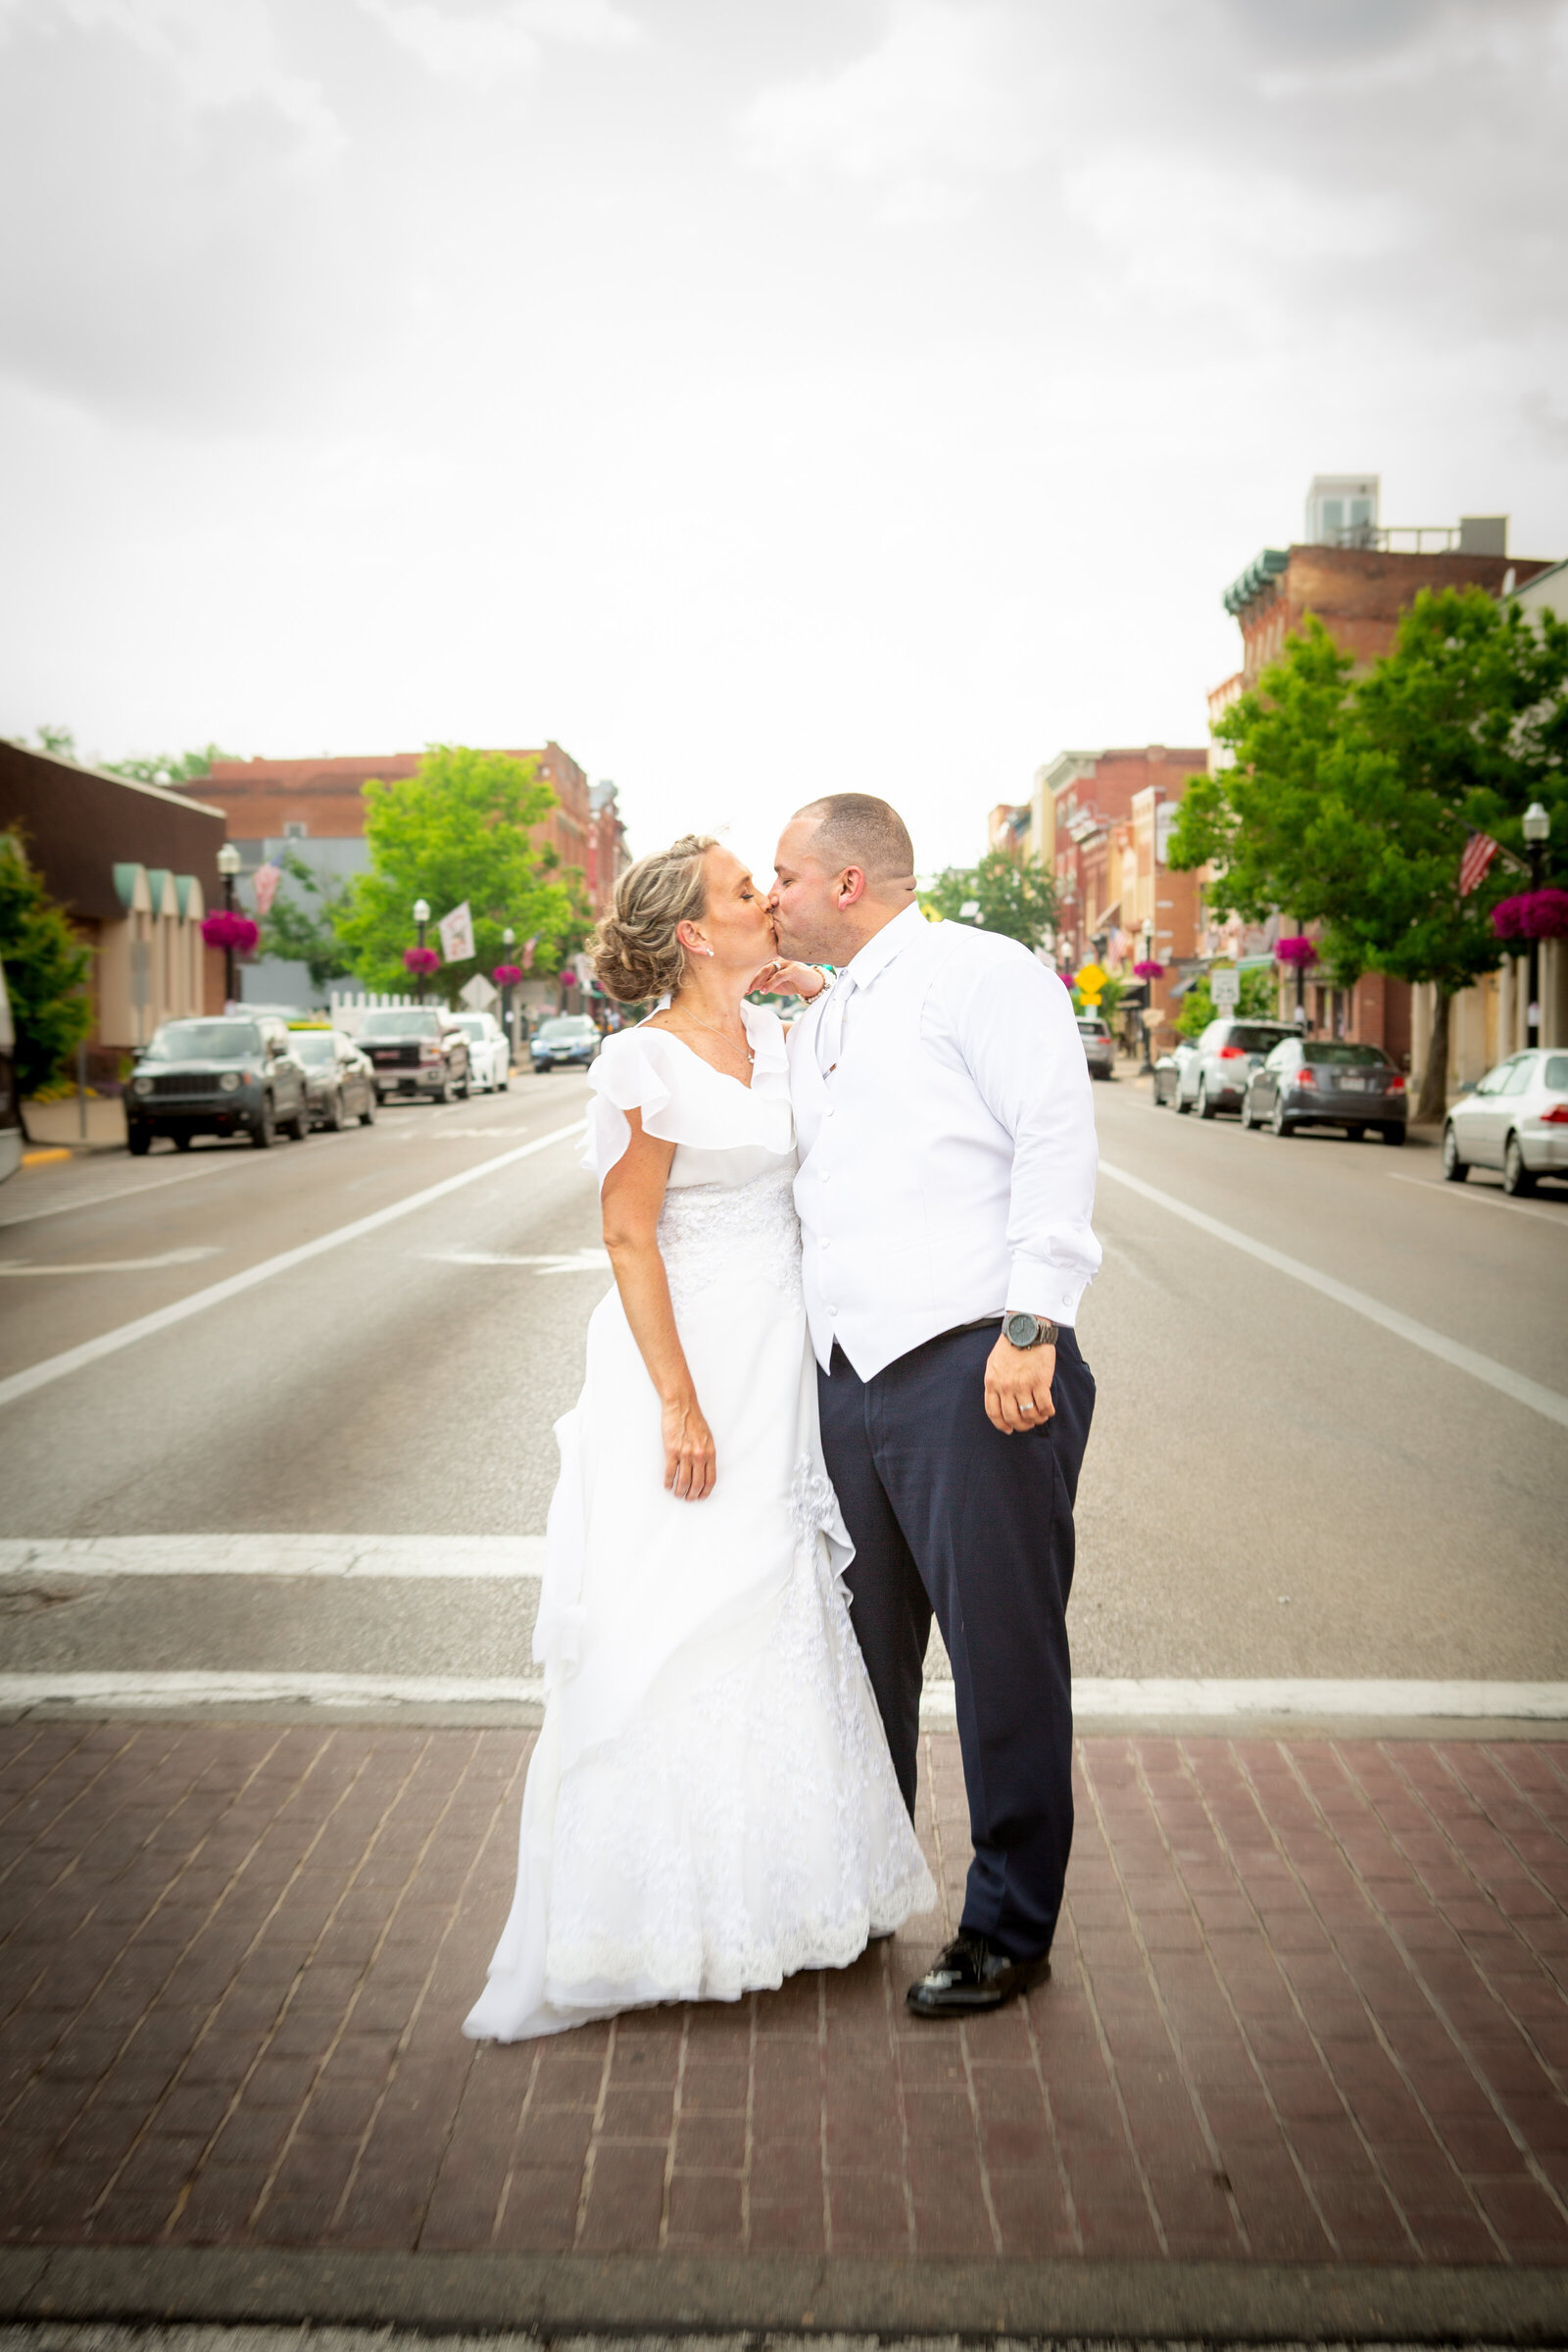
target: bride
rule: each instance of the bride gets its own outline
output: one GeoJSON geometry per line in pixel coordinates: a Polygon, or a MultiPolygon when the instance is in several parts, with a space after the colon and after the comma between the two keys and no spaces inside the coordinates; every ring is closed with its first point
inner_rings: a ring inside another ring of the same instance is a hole
{"type": "MultiPolygon", "coordinates": [[[[822,1463],[792,1189],[796,1157],[781,1023],[743,1000],[777,964],[763,897],[729,851],[691,835],[629,869],[592,948],[600,983],[620,1002],[669,995],[654,1017],[610,1039],[593,1067],[587,1162],[597,1173],[615,1287],[591,1316],[583,1396],[557,1427],[563,1467],[551,1508],[534,1657],[544,1668],[547,1712],[525,1785],[514,1903],[466,2034],[516,2041],[644,2003],[739,1996],[802,1969],[842,1965],[937,1898],[901,1796],[840,1581],[852,1548],[822,1463]]],[[[810,994],[820,976],[788,966],[779,979],[810,994]]]]}

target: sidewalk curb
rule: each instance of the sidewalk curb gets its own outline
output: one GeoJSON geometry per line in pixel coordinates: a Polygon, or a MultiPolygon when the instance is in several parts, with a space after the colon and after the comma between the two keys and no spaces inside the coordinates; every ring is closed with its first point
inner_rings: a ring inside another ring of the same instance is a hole
{"type": "Polygon", "coordinates": [[[0,2317],[9,2322],[52,2320],[241,2324],[406,2325],[436,2329],[554,2328],[786,2331],[1170,2339],[1215,2342],[1353,2341],[1540,2345],[1561,2342],[1568,2324],[1568,2269],[1315,2266],[1220,2263],[655,2256],[569,2256],[155,2248],[60,2248],[0,2251],[0,2317]]]}

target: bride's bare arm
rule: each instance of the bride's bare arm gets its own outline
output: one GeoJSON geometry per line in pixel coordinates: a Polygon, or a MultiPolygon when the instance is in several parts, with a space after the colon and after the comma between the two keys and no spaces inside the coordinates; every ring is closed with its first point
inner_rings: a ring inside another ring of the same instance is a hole
{"type": "Polygon", "coordinates": [[[606,1178],[602,1195],[603,1235],[629,1326],[661,1400],[665,1460],[664,1486],[679,1498],[701,1500],[712,1490],[717,1475],[713,1440],[700,1408],[674,1319],[664,1265],[657,1243],[657,1228],[675,1146],[645,1134],[638,1109],[625,1112],[631,1129],[630,1146],[606,1178]]]}

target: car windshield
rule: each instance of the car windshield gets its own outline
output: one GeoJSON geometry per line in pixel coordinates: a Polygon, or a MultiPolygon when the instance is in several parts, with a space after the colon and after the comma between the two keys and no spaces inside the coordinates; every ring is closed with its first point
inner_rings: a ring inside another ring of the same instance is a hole
{"type": "Polygon", "coordinates": [[[313,1065],[330,1061],[333,1057],[333,1040],[330,1032],[290,1032],[289,1049],[302,1062],[313,1065]]]}
{"type": "Polygon", "coordinates": [[[457,1025],[471,1041],[483,1042],[488,1034],[483,1018],[478,1016],[459,1017],[457,1025]]]}
{"type": "Polygon", "coordinates": [[[566,1042],[593,1036],[593,1023],[584,1016],[563,1016],[544,1021],[537,1033],[539,1040],[546,1042],[566,1042]]]}
{"type": "Polygon", "coordinates": [[[1097,1018],[1079,1018],[1078,1025],[1081,1034],[1087,1037],[1097,1037],[1108,1035],[1104,1022],[1097,1018]]]}
{"type": "Polygon", "coordinates": [[[1315,1065],[1384,1066],[1388,1058],[1380,1049],[1369,1045],[1333,1041],[1309,1041],[1304,1048],[1304,1058],[1315,1065]]]}
{"type": "Polygon", "coordinates": [[[149,1057],[173,1060],[219,1060],[237,1059],[262,1053],[261,1033],[254,1023],[236,1020],[191,1020],[165,1023],[156,1033],[147,1051],[149,1057]]]}
{"type": "Polygon", "coordinates": [[[1278,1027],[1239,1023],[1232,1024],[1225,1042],[1248,1053],[1267,1054],[1291,1035],[1290,1031],[1278,1027]]]}
{"type": "Polygon", "coordinates": [[[440,1023],[436,1011],[422,1009],[377,1010],[367,1015],[360,1034],[368,1038],[437,1037],[440,1033],[440,1023]]]}

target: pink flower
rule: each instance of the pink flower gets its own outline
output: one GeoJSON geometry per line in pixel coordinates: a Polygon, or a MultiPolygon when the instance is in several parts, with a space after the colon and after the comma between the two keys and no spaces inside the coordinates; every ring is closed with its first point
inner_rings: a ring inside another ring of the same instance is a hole
{"type": "Polygon", "coordinates": [[[247,955],[254,950],[259,940],[259,927],[251,917],[226,910],[220,910],[203,918],[201,928],[204,941],[212,946],[247,955]]]}
{"type": "Polygon", "coordinates": [[[1304,966],[1317,960],[1316,943],[1304,935],[1294,935],[1280,938],[1277,942],[1275,952],[1276,960],[1283,964],[1304,966]]]}
{"type": "Polygon", "coordinates": [[[410,973],[427,975],[433,973],[439,966],[439,956],[434,950],[423,947],[414,947],[403,951],[403,960],[410,973]]]}

